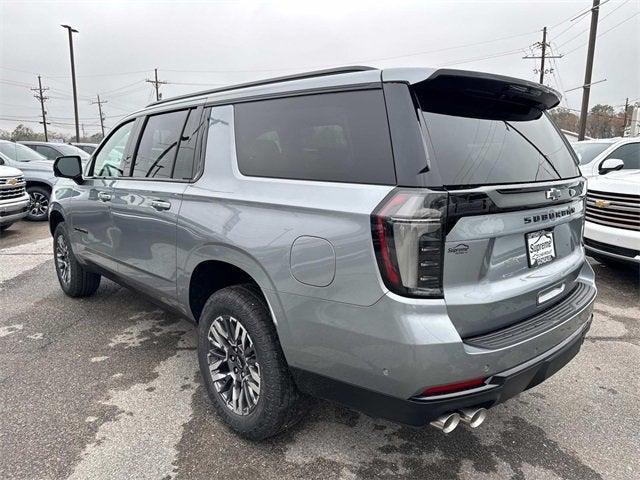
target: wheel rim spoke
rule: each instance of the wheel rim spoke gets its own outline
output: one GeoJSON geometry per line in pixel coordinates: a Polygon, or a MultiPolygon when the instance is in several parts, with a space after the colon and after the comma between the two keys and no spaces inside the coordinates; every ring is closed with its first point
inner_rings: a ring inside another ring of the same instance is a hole
{"type": "Polygon", "coordinates": [[[48,206],[49,202],[47,197],[39,192],[34,192],[30,193],[30,197],[29,214],[36,216],[40,216],[46,214],[48,210],[48,206]]]}
{"type": "Polygon", "coordinates": [[[252,340],[244,326],[235,318],[228,315],[221,315],[212,322],[207,335],[209,346],[207,357],[211,380],[216,391],[221,397],[227,408],[239,415],[249,415],[255,408],[260,398],[260,370],[252,340]]]}
{"type": "Polygon", "coordinates": [[[56,267],[59,277],[65,285],[69,283],[71,271],[70,268],[69,250],[64,237],[61,235],[57,237],[55,244],[55,261],[56,267]]]}

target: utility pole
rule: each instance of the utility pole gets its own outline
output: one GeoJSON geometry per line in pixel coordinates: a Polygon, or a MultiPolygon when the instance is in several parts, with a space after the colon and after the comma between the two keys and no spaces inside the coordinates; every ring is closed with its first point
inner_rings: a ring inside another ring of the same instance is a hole
{"type": "Polygon", "coordinates": [[[622,135],[624,138],[624,133],[626,128],[628,112],[629,100],[627,96],[625,103],[624,112],[624,119],[623,124],[622,135]]]}
{"type": "Polygon", "coordinates": [[[77,94],[76,82],[75,69],[74,54],[73,45],[73,33],[77,33],[79,32],[70,26],[66,25],[60,25],[64,28],[68,30],[69,46],[70,51],[71,67],[73,94],[74,106],[75,122],[76,138],[76,142],[80,142],[79,121],[77,94]]]}
{"type": "Polygon", "coordinates": [[[42,76],[38,75],[38,87],[30,89],[37,93],[33,96],[40,101],[42,114],[42,122],[44,129],[45,142],[48,142],[48,137],[46,115],[46,111],[44,106],[44,102],[49,98],[42,93],[50,88],[43,88],[41,82],[41,77],[42,76]]]}
{"type": "Polygon", "coordinates": [[[562,55],[547,55],[546,51],[547,47],[550,47],[546,40],[547,36],[547,27],[545,26],[542,31],[543,33],[542,42],[538,42],[531,47],[536,48],[541,48],[541,56],[535,56],[533,55],[522,57],[524,59],[541,59],[540,69],[539,83],[542,84],[544,83],[545,68],[545,59],[550,58],[562,58],[562,55]]]}
{"type": "Polygon", "coordinates": [[[103,100],[103,101],[100,100],[99,93],[97,96],[97,101],[95,102],[91,102],[91,104],[97,104],[99,109],[100,122],[101,130],[103,138],[104,138],[104,120],[105,118],[102,111],[102,104],[108,103],[109,102],[103,100]]]}
{"type": "Polygon", "coordinates": [[[579,123],[578,136],[578,141],[584,140],[586,129],[586,124],[588,111],[591,82],[597,29],[600,0],[593,0],[593,5],[591,11],[591,20],[588,44],[588,50],[583,89],[583,93],[579,123]]]}
{"type": "Polygon", "coordinates": [[[159,92],[159,85],[162,84],[166,84],[169,82],[163,81],[159,81],[158,78],[158,69],[156,68],[154,69],[155,75],[155,79],[153,80],[147,79],[145,80],[146,82],[154,84],[155,89],[156,93],[156,101],[160,100],[162,96],[159,92]]]}
{"type": "Polygon", "coordinates": [[[544,77],[545,57],[547,43],[546,42],[547,28],[546,25],[543,29],[543,36],[541,46],[541,57],[540,76],[539,83],[542,84],[544,83],[544,77]]]}

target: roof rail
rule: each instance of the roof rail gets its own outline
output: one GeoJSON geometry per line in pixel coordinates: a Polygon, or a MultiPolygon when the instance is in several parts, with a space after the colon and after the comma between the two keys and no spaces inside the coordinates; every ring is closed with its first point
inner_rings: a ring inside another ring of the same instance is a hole
{"type": "Polygon", "coordinates": [[[244,88],[278,83],[286,81],[295,80],[347,73],[359,72],[362,71],[375,70],[375,67],[365,66],[345,66],[334,68],[314,71],[278,77],[222,87],[214,89],[200,91],[188,94],[173,97],[161,100],[148,104],[147,106],[157,105],[177,100],[186,99],[193,97],[221,92],[229,91],[244,88]]]}

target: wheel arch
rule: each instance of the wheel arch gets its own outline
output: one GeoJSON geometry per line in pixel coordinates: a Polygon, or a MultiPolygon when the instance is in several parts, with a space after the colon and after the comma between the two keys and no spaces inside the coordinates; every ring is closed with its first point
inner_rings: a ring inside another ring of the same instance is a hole
{"type": "Polygon", "coordinates": [[[27,180],[26,183],[26,188],[28,189],[31,187],[41,187],[47,190],[48,190],[50,194],[52,191],[52,185],[44,181],[38,180],[27,180]]]}
{"type": "Polygon", "coordinates": [[[51,235],[54,235],[55,231],[57,227],[60,223],[65,222],[65,218],[63,213],[59,209],[54,206],[49,213],[49,228],[51,235]]]}
{"type": "Polygon", "coordinates": [[[203,305],[212,293],[224,287],[245,283],[253,284],[258,290],[270,310],[273,320],[276,325],[282,316],[282,311],[277,298],[272,280],[260,265],[257,260],[247,253],[234,247],[217,244],[208,244],[201,247],[190,254],[184,269],[178,274],[183,280],[178,282],[178,295],[188,307],[189,312],[197,324],[203,305]]]}

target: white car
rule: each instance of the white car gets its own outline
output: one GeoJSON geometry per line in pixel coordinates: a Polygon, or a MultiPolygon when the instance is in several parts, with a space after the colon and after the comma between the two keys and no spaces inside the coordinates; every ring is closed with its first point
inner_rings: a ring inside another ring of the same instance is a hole
{"type": "Polygon", "coordinates": [[[603,162],[608,159],[621,159],[624,163],[623,170],[636,170],[640,169],[640,137],[622,138],[618,138],[587,140],[587,141],[576,142],[571,144],[577,155],[579,160],[579,167],[583,175],[588,178],[600,175],[600,168],[603,162]]]}
{"type": "Polygon", "coordinates": [[[640,265],[640,170],[631,170],[621,169],[620,162],[610,159],[603,166],[618,170],[605,172],[596,177],[589,178],[586,205],[586,218],[584,236],[584,243],[587,254],[599,260],[605,261],[610,260],[627,262],[640,265]]]}

